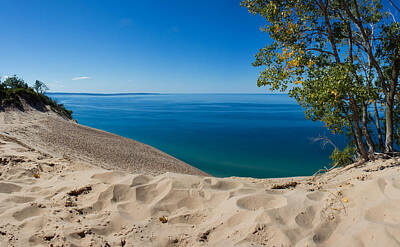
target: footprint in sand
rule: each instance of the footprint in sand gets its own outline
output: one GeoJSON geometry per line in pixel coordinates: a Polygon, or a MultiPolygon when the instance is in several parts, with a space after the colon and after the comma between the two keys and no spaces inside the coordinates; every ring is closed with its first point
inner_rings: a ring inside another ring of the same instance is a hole
{"type": "Polygon", "coordinates": [[[129,200],[136,197],[136,191],[128,185],[122,184],[115,184],[117,185],[113,185],[113,196],[111,200],[113,202],[120,202],[129,200]]]}
{"type": "Polygon", "coordinates": [[[332,234],[336,228],[339,222],[339,220],[337,217],[335,220],[329,221],[324,222],[317,226],[315,230],[314,231],[313,239],[314,243],[319,244],[320,244],[327,240],[332,234]]]}
{"type": "Polygon", "coordinates": [[[391,199],[400,199],[400,192],[399,194],[400,186],[400,182],[397,177],[396,178],[388,179],[383,179],[381,178],[377,180],[377,182],[382,193],[386,196],[391,199]]]}
{"type": "Polygon", "coordinates": [[[20,196],[14,196],[7,199],[7,201],[8,201],[20,204],[34,201],[35,199],[34,197],[20,196]]]}
{"type": "Polygon", "coordinates": [[[36,206],[30,206],[26,207],[21,210],[16,211],[12,216],[17,220],[19,221],[23,221],[24,220],[32,217],[41,215],[43,210],[44,210],[43,208],[39,208],[36,206]]]}
{"type": "Polygon", "coordinates": [[[392,183],[393,187],[399,190],[400,190],[400,180],[396,180],[398,179],[394,180],[393,178],[392,183]]]}
{"type": "Polygon", "coordinates": [[[286,198],[282,196],[278,196],[263,194],[255,194],[257,195],[252,195],[243,197],[236,202],[237,206],[244,209],[251,210],[256,210],[261,208],[268,209],[279,208],[283,207],[288,204],[287,203],[287,199],[286,198]]]}
{"type": "Polygon", "coordinates": [[[220,190],[231,190],[236,188],[240,185],[237,183],[226,181],[222,181],[216,180],[211,183],[211,189],[220,190]]]}
{"type": "Polygon", "coordinates": [[[312,227],[312,223],[315,217],[315,211],[312,206],[308,207],[303,211],[298,214],[295,218],[295,222],[298,223],[296,224],[303,228],[310,228],[312,227]]]}
{"type": "Polygon", "coordinates": [[[230,227],[235,227],[241,224],[247,224],[249,221],[249,219],[253,219],[257,216],[257,212],[243,211],[240,212],[231,216],[226,222],[227,226],[230,227]]]}
{"type": "Polygon", "coordinates": [[[369,209],[367,211],[365,215],[365,219],[371,222],[388,225],[399,225],[400,219],[400,215],[393,212],[398,212],[400,209],[400,200],[392,200],[388,201],[384,201],[376,206],[369,209]]]}
{"type": "Polygon", "coordinates": [[[313,192],[306,195],[307,198],[314,201],[319,201],[324,197],[324,193],[320,191],[315,191],[317,192],[313,192]]]}
{"type": "Polygon", "coordinates": [[[387,183],[385,179],[381,178],[379,178],[378,180],[377,178],[377,183],[379,187],[379,188],[384,195],[385,193],[385,189],[387,185],[387,183]]]}
{"type": "Polygon", "coordinates": [[[9,194],[15,192],[19,192],[22,188],[23,187],[10,183],[8,183],[0,182],[0,193],[5,193],[9,194]]]}

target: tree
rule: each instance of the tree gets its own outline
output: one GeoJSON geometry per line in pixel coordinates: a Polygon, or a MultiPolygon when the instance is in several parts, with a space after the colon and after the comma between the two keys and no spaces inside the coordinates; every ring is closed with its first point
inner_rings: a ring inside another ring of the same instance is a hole
{"type": "Polygon", "coordinates": [[[46,92],[46,91],[50,89],[45,85],[46,84],[38,80],[36,80],[34,85],[33,88],[37,93],[42,94],[46,92]]]}
{"type": "Polygon", "coordinates": [[[28,88],[28,86],[24,81],[23,79],[19,78],[15,75],[11,77],[8,77],[3,83],[3,84],[6,88],[13,89],[21,88],[26,89],[28,88]]]}
{"type": "Polygon", "coordinates": [[[242,0],[241,5],[247,7],[250,13],[264,17],[267,23],[261,30],[267,33],[272,41],[258,52],[253,65],[264,68],[258,79],[258,86],[269,86],[272,90],[289,91],[289,95],[297,100],[299,104],[305,108],[306,117],[314,121],[322,121],[332,132],[347,133],[351,138],[351,144],[355,146],[357,154],[366,161],[378,150],[388,153],[393,152],[395,131],[400,126],[395,114],[399,109],[398,88],[400,64],[400,30],[394,14],[390,12],[385,12],[381,0],[242,0]],[[385,112],[383,118],[378,109],[385,112]],[[373,112],[369,109],[374,108],[373,112]]]}

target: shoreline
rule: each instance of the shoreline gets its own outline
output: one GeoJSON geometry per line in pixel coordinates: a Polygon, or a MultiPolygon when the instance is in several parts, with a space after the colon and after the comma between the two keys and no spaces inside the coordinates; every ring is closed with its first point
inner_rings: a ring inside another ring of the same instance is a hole
{"type": "MultiPolygon", "coordinates": [[[[171,162],[168,168],[154,164],[150,167],[159,169],[151,172],[138,165],[130,172],[120,164],[98,163],[99,159],[71,148],[67,138],[62,143],[50,142],[56,146],[45,145],[41,135],[51,138],[51,130],[43,130],[49,126],[72,136],[87,131],[100,137],[105,147],[112,136],[96,130],[83,128],[76,124],[56,121],[58,117],[50,113],[8,111],[0,114],[0,185],[0,246],[246,246],[335,246],[339,243],[343,246],[396,246],[400,239],[399,213],[400,197],[400,158],[369,162],[360,166],[337,168],[323,175],[312,177],[296,177],[261,179],[236,177],[222,178],[210,177],[204,174],[189,175],[163,171],[172,168],[189,172],[197,172],[159,151],[142,145],[137,150],[153,156],[148,162],[156,160],[171,162]],[[46,120],[57,124],[50,125],[46,120]]],[[[119,136],[111,135],[118,140],[122,141],[119,136]]]]}

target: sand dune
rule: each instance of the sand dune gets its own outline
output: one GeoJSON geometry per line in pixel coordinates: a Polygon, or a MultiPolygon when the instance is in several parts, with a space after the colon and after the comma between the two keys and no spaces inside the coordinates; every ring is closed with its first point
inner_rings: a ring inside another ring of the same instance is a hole
{"type": "Polygon", "coordinates": [[[29,145],[9,133],[17,133],[16,128],[0,135],[0,246],[400,246],[400,159],[378,160],[352,169],[341,168],[317,177],[305,177],[278,179],[220,178],[166,172],[159,175],[148,173],[131,173],[122,170],[108,170],[88,161],[58,155],[29,145]]]}
{"type": "Polygon", "coordinates": [[[20,140],[36,149],[44,151],[55,156],[94,163],[98,166],[111,169],[118,169],[126,171],[156,175],[168,172],[172,172],[199,175],[207,175],[207,174],[159,150],[145,144],[126,138],[103,131],[85,126],[63,119],[51,111],[43,113],[26,106],[26,112],[21,112],[12,110],[0,113],[0,133],[5,131],[10,136],[16,137],[20,140]]]}

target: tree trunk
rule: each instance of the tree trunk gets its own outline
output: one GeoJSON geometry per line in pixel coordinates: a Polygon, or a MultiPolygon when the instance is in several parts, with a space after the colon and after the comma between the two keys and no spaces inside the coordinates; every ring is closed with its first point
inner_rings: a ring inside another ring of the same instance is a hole
{"type": "Polygon", "coordinates": [[[397,48],[394,52],[394,55],[392,59],[393,64],[392,67],[391,79],[390,88],[388,94],[386,98],[386,109],[385,113],[386,121],[386,134],[385,151],[386,153],[390,153],[394,151],[393,146],[394,142],[393,139],[394,135],[393,120],[394,101],[394,97],[396,93],[396,88],[398,83],[399,73],[400,60],[399,57],[399,51],[397,48]]]}
{"type": "Polygon", "coordinates": [[[350,121],[351,125],[349,126],[352,128],[350,128],[354,142],[355,148],[356,146],[356,151],[359,157],[360,155],[361,157],[361,152],[358,144],[356,135],[355,134],[354,128],[352,122],[353,121],[350,121]]]}
{"type": "Polygon", "coordinates": [[[373,102],[375,117],[375,123],[377,130],[378,137],[379,141],[379,148],[381,152],[385,152],[384,144],[383,139],[383,138],[380,126],[380,120],[378,111],[376,103],[377,102],[373,102]]]}
{"type": "Polygon", "coordinates": [[[369,160],[368,154],[364,146],[364,144],[362,140],[362,132],[359,125],[359,122],[355,116],[355,114],[353,114],[353,120],[355,128],[355,132],[357,144],[358,145],[361,157],[366,161],[369,160]]]}
{"type": "Polygon", "coordinates": [[[352,95],[350,95],[350,99],[351,105],[353,111],[352,118],[355,129],[355,133],[357,144],[358,144],[361,156],[365,161],[369,160],[368,154],[365,148],[362,138],[362,133],[361,129],[359,125],[360,121],[360,118],[358,114],[358,109],[355,101],[352,95]]]}
{"type": "Polygon", "coordinates": [[[393,123],[393,118],[394,90],[391,89],[387,97],[386,102],[385,117],[386,123],[386,127],[385,146],[385,153],[391,153],[394,151],[393,148],[393,138],[394,134],[393,123]]]}
{"type": "Polygon", "coordinates": [[[374,152],[375,154],[375,147],[372,139],[369,132],[367,124],[368,118],[367,106],[363,101],[362,103],[362,130],[365,137],[366,143],[368,147],[368,152],[373,154],[374,152]]]}

